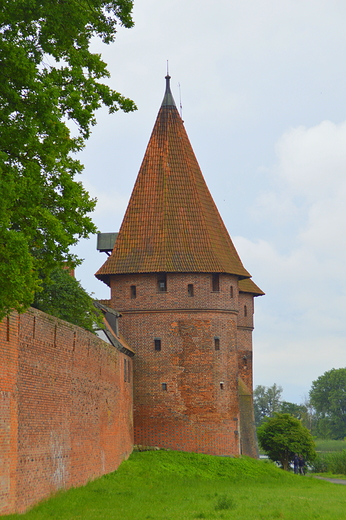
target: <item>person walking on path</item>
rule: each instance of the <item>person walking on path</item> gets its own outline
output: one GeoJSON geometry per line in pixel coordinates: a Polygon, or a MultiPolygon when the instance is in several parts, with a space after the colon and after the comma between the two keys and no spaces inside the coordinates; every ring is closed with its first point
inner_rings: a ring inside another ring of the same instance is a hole
{"type": "Polygon", "coordinates": [[[299,456],[299,462],[298,460],[299,470],[299,474],[304,475],[305,473],[305,461],[303,457],[301,456],[299,456]]]}
{"type": "Polygon", "coordinates": [[[294,472],[296,474],[300,473],[299,472],[299,459],[298,454],[295,454],[293,458],[294,472]]]}

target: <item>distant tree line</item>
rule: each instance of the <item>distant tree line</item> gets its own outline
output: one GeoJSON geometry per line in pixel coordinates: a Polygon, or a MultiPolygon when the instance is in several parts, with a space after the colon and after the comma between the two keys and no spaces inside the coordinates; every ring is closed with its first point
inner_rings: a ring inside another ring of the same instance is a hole
{"type": "Polygon", "coordinates": [[[281,399],[283,388],[275,383],[269,387],[261,385],[256,386],[254,390],[254,406],[256,426],[261,426],[266,419],[273,417],[277,414],[288,414],[300,420],[303,426],[307,428],[314,436],[322,438],[337,439],[342,439],[346,437],[346,368],[331,369],[313,381],[309,393],[309,397],[303,404],[298,404],[285,401],[281,399]]]}

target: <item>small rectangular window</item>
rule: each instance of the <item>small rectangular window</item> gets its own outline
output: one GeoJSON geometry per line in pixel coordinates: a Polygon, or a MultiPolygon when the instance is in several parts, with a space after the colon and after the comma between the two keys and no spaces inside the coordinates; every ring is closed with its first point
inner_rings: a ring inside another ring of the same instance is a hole
{"type": "Polygon", "coordinates": [[[189,297],[193,297],[194,295],[194,288],[193,284],[188,284],[188,295],[189,297]]]}
{"type": "Polygon", "coordinates": [[[135,285],[131,285],[130,288],[130,294],[132,299],[135,299],[136,297],[136,287],[135,285]]]}
{"type": "Polygon", "coordinates": [[[212,291],[215,292],[219,292],[219,275],[218,273],[214,273],[212,276],[212,291]]]}
{"type": "Polygon", "coordinates": [[[230,286],[230,298],[233,298],[233,286],[230,286]]]}
{"type": "Polygon", "coordinates": [[[220,350],[220,338],[216,337],[214,339],[214,344],[215,350],[220,350]]]}
{"type": "Polygon", "coordinates": [[[247,317],[247,307],[248,306],[244,305],[244,317],[247,317]]]}
{"type": "Polygon", "coordinates": [[[158,291],[161,292],[166,292],[167,290],[167,277],[166,273],[160,273],[158,276],[157,280],[158,282],[158,291]]]}
{"type": "Polygon", "coordinates": [[[154,346],[156,351],[161,351],[161,339],[157,338],[155,338],[154,341],[154,346]]]}
{"type": "Polygon", "coordinates": [[[127,361],[124,357],[124,382],[128,381],[127,380],[127,361]]]}
{"type": "Polygon", "coordinates": [[[167,383],[162,383],[162,389],[163,391],[167,391],[167,383]]]}

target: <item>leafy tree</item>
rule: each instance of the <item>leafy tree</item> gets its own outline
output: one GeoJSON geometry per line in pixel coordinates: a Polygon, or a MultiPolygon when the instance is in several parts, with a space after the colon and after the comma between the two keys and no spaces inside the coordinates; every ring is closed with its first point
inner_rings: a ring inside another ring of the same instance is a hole
{"type": "Polygon", "coordinates": [[[302,419],[302,424],[309,429],[309,430],[314,436],[316,433],[316,427],[317,421],[316,412],[314,408],[311,403],[309,398],[305,396],[301,406],[306,409],[306,413],[303,414],[302,419]]]}
{"type": "Polygon", "coordinates": [[[66,269],[57,268],[52,272],[49,280],[46,279],[42,284],[42,290],[36,294],[33,306],[42,311],[91,331],[93,331],[98,328],[103,328],[102,318],[100,314],[94,306],[92,297],[83,289],[81,285],[66,269]]]}
{"type": "Polygon", "coordinates": [[[306,416],[307,412],[307,409],[305,405],[298,405],[298,404],[285,401],[280,402],[280,413],[289,414],[295,417],[300,420],[304,420],[306,416]]]}
{"type": "Polygon", "coordinates": [[[305,400],[302,404],[290,403],[291,402],[282,401],[280,407],[280,413],[288,413],[300,420],[303,426],[305,426],[314,436],[315,430],[314,432],[316,421],[315,412],[308,400],[305,400]]]}
{"type": "Polygon", "coordinates": [[[307,462],[315,459],[316,455],[313,438],[308,429],[304,427],[298,419],[289,414],[285,414],[275,413],[274,417],[266,419],[258,429],[257,433],[259,442],[263,449],[273,461],[280,463],[284,470],[289,470],[289,465],[292,460],[295,453],[302,455],[307,462]]]}
{"type": "Polygon", "coordinates": [[[346,436],[346,368],[341,368],[331,370],[326,372],[315,381],[312,382],[312,386],[309,393],[310,397],[310,401],[317,413],[317,420],[316,433],[324,438],[341,439],[346,436]]]}
{"type": "Polygon", "coordinates": [[[272,417],[275,412],[279,412],[281,404],[280,400],[282,392],[282,387],[277,385],[275,383],[270,387],[266,387],[261,385],[257,385],[254,391],[253,395],[254,401],[254,405],[255,421],[257,426],[262,422],[264,418],[268,417],[272,417]]]}
{"type": "Polygon", "coordinates": [[[95,202],[75,178],[82,170],[82,165],[72,155],[82,149],[95,121],[95,110],[105,104],[111,113],[119,109],[130,111],[136,108],[134,103],[99,81],[110,76],[99,54],[92,54],[89,49],[91,38],[98,37],[107,45],[115,39],[117,23],[129,28],[134,24],[131,17],[132,0],[2,0],[0,12],[0,269],[0,318],[14,309],[24,311],[33,300],[34,294],[52,269],[66,261],[71,264],[79,263],[76,256],[69,253],[69,247],[97,230],[88,215],[94,208],[95,202]],[[73,121],[73,136],[69,129],[68,120],[73,121]]]}

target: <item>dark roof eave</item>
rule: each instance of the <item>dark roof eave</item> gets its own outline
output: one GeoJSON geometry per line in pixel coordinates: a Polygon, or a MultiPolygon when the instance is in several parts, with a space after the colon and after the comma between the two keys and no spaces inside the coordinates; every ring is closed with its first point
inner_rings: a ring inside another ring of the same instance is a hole
{"type": "MultiPolygon", "coordinates": [[[[224,271],[218,270],[174,270],[160,269],[148,271],[149,270],[142,270],[144,271],[133,269],[134,270],[127,269],[129,270],[123,270],[116,272],[104,274],[100,273],[100,274],[96,273],[95,276],[98,279],[102,281],[110,287],[110,276],[124,275],[131,274],[140,274],[175,273],[189,273],[210,274],[214,273],[223,274],[227,274],[231,275],[238,276],[239,280],[251,278],[251,276],[248,272],[245,276],[245,274],[240,274],[239,272],[235,272],[223,270],[224,271]]],[[[244,269],[245,273],[247,271],[244,269]]]]}
{"type": "Polygon", "coordinates": [[[95,277],[104,283],[109,287],[110,287],[110,275],[108,274],[97,274],[96,272],[95,277]]]}

